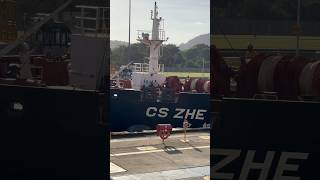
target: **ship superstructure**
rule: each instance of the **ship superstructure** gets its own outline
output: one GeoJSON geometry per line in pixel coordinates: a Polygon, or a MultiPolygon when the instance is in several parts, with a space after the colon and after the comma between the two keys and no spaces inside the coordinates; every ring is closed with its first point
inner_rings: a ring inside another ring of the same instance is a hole
{"type": "Polygon", "coordinates": [[[148,72],[133,72],[132,77],[132,88],[137,90],[141,90],[144,86],[155,85],[153,86],[158,86],[164,83],[165,81],[165,76],[164,76],[158,73],[160,72],[159,65],[160,50],[162,43],[167,40],[165,40],[164,32],[165,31],[160,29],[160,24],[162,20],[162,17],[159,17],[159,13],[157,3],[155,2],[153,11],[151,11],[151,19],[153,22],[151,38],[149,33],[141,32],[141,38],[139,35],[137,40],[143,43],[148,46],[149,46],[149,50],[150,54],[148,60],[149,58],[149,65],[148,72]]]}

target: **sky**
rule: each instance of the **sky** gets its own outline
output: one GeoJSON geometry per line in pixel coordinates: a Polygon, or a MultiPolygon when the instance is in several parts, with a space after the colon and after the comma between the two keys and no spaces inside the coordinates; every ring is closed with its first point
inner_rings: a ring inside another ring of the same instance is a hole
{"type": "MultiPolygon", "coordinates": [[[[206,34],[210,32],[210,0],[156,0],[159,8],[159,16],[164,19],[164,26],[166,37],[170,37],[166,43],[180,45],[181,43],[185,43],[195,37],[202,34],[206,34]]],[[[110,39],[124,41],[128,42],[129,12],[129,0],[110,0],[110,39]]],[[[150,12],[154,7],[154,0],[131,0],[131,43],[135,43],[137,38],[137,30],[152,30],[152,20],[150,20],[150,12]]]]}

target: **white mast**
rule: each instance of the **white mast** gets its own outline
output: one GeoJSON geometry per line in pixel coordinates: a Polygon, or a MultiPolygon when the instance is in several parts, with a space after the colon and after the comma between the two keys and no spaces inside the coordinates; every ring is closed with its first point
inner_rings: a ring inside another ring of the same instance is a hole
{"type": "Polygon", "coordinates": [[[151,19],[153,22],[151,40],[149,37],[149,33],[143,32],[139,35],[137,40],[149,46],[150,51],[149,62],[149,68],[147,73],[141,72],[133,72],[132,77],[132,88],[140,90],[142,87],[146,87],[150,85],[152,85],[156,87],[161,86],[165,81],[166,77],[159,73],[160,71],[158,63],[160,55],[160,49],[163,42],[166,41],[164,35],[165,35],[163,29],[160,28],[160,23],[163,19],[160,17],[158,17],[159,12],[158,11],[158,7],[156,1],[154,4],[154,9],[151,13],[151,19]],[[141,35],[142,37],[139,36],[141,35]]]}
{"type": "Polygon", "coordinates": [[[159,40],[159,35],[160,21],[162,20],[161,16],[159,19],[158,16],[158,9],[156,1],[155,3],[154,9],[153,13],[155,14],[151,14],[151,20],[153,20],[152,35],[152,40],[159,40]]]}
{"type": "Polygon", "coordinates": [[[150,49],[149,64],[149,74],[157,74],[160,70],[158,66],[159,62],[158,64],[160,54],[160,50],[161,44],[165,41],[163,36],[160,36],[160,22],[162,21],[162,17],[158,17],[158,7],[156,2],[155,2],[153,11],[151,11],[151,19],[153,22],[152,33],[152,37],[150,40],[148,36],[147,37],[143,37],[143,39],[137,39],[147,45],[149,45],[150,49]]]}

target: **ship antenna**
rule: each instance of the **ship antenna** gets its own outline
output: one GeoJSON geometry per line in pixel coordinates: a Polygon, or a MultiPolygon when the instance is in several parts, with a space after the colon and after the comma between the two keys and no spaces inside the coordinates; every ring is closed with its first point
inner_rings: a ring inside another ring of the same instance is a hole
{"type": "Polygon", "coordinates": [[[128,35],[129,33],[128,48],[128,64],[130,61],[131,56],[130,58],[131,55],[130,53],[131,39],[130,41],[131,37],[131,0],[129,0],[129,30],[128,35]]]}

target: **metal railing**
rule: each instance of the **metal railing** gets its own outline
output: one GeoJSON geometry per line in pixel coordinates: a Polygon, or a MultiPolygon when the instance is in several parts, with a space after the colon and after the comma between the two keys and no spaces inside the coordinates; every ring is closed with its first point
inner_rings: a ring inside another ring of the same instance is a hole
{"type": "MultiPolygon", "coordinates": [[[[152,31],[148,30],[137,30],[137,35],[138,39],[142,39],[147,35],[149,37],[148,40],[151,40],[152,36],[152,31]]],[[[164,41],[166,41],[165,31],[163,29],[159,29],[159,40],[164,41]]]]}
{"type": "MultiPolygon", "coordinates": [[[[149,64],[147,63],[133,63],[132,65],[134,73],[135,72],[148,72],[149,70],[149,64]]],[[[164,72],[164,64],[158,64],[159,72],[164,72]]]]}

